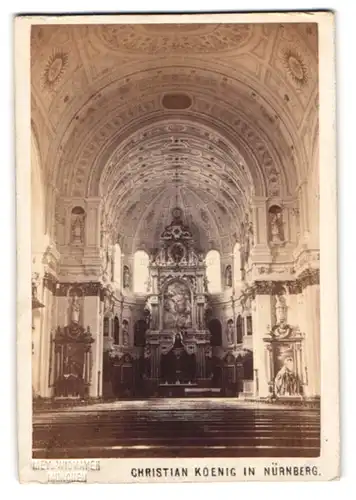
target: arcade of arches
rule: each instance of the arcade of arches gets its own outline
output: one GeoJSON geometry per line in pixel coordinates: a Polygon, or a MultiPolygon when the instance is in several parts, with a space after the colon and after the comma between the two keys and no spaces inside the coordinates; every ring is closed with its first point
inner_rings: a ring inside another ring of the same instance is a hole
{"type": "Polygon", "coordinates": [[[318,77],[316,24],[58,25],[32,27],[32,138],[33,396],[103,398],[216,395],[251,398],[318,397],[320,393],[319,366],[319,254],[318,77]]]}

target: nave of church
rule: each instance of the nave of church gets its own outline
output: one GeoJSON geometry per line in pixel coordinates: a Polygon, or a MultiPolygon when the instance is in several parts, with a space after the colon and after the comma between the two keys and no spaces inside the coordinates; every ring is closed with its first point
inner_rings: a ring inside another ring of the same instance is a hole
{"type": "MultiPolygon", "coordinates": [[[[296,412],[314,421],[320,393],[318,63],[316,24],[152,24],[140,25],[33,25],[31,39],[32,331],[32,384],[34,409],[101,402],[162,401],[213,400],[222,415],[219,399],[275,405],[264,410],[276,420],[282,404],[293,404],[296,412]]],[[[242,408],[234,420],[234,432],[251,419],[256,428],[263,423],[257,410],[242,408]]],[[[281,425],[290,420],[281,416],[281,425]]]]}

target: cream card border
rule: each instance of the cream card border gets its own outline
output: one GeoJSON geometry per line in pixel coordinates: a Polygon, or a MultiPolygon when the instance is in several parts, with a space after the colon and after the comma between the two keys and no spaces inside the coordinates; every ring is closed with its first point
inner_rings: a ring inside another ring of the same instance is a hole
{"type": "MultiPolygon", "coordinates": [[[[321,364],[321,457],[312,459],[290,458],[270,459],[256,458],[162,459],[100,459],[100,471],[90,471],[86,481],[105,483],[133,482],[130,472],[132,466],[149,467],[168,467],[185,466],[192,470],[195,466],[236,467],[237,476],[225,478],[187,478],[189,482],[208,481],[268,480],[331,480],[339,477],[339,379],[337,245],[336,139],[335,126],[335,52],[334,15],[329,12],[310,12],[303,13],[160,15],[139,15],[65,16],[61,17],[51,16],[20,17],[15,20],[15,82],[16,114],[17,214],[17,372],[18,389],[17,400],[19,467],[20,482],[48,482],[47,472],[35,470],[31,468],[32,432],[31,346],[31,241],[30,237],[31,219],[31,199],[30,76],[30,32],[32,24],[167,23],[234,23],[267,23],[318,22],[319,42],[320,162],[320,250],[321,364]],[[268,477],[263,476],[263,467],[275,464],[279,466],[318,466],[318,476],[268,477]],[[244,477],[241,470],[245,466],[256,466],[256,476],[244,477]]],[[[156,478],[155,482],[180,481],[173,478],[156,478]]],[[[149,482],[150,478],[141,478],[136,482],[149,482]]]]}

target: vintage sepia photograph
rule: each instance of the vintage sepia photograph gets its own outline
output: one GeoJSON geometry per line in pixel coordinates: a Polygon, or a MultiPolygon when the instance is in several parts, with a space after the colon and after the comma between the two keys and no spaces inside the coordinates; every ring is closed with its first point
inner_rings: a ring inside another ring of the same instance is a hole
{"type": "MultiPolygon", "coordinates": [[[[29,399],[26,419],[32,478],[47,473],[45,482],[66,482],[64,470],[73,482],[90,472],[98,482],[106,459],[115,459],[116,468],[132,459],[122,482],[172,477],[236,480],[239,474],[275,479],[271,466],[277,464],[282,479],[319,479],[323,443],[322,408],[324,398],[334,435],[327,438],[334,460],[330,466],[337,476],[338,356],[334,345],[333,375],[330,355],[322,355],[322,335],[337,343],[337,310],[333,321],[323,320],[323,294],[337,290],[330,251],[336,249],[335,200],[329,197],[329,215],[321,210],[322,176],[335,192],[332,150],[327,162],[321,162],[321,74],[328,78],[325,89],[333,86],[332,74],[320,71],[322,40],[332,36],[331,13],[268,15],[142,16],[30,17],[17,20],[27,60],[17,64],[28,76],[28,130],[18,134],[17,147],[28,151],[27,167],[18,162],[18,187],[30,200],[21,209],[28,221],[17,228],[28,242],[18,255],[30,269],[28,327],[19,329],[19,349],[31,370],[19,370],[19,391],[29,399]],[[336,385],[324,390],[323,363],[336,385]],[[256,459],[270,459],[257,475],[253,472],[256,459]],[[322,243],[319,227],[330,224],[328,238],[322,243]],[[332,277],[320,275],[325,246],[325,262],[332,277]],[[207,474],[196,459],[209,459],[207,474]]],[[[326,106],[323,141],[333,142],[331,101],[326,106]]]]}

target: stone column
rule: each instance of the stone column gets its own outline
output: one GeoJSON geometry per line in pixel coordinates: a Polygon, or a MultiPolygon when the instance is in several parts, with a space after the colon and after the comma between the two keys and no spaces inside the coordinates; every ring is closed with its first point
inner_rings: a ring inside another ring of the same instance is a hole
{"type": "Polygon", "coordinates": [[[268,294],[256,293],[254,304],[252,308],[252,319],[254,327],[253,341],[253,353],[255,397],[261,398],[265,398],[269,396],[269,389],[268,385],[269,379],[267,359],[267,352],[265,343],[263,339],[269,331],[271,324],[271,296],[268,294]],[[258,377],[258,394],[256,380],[258,377]]]}
{"type": "Polygon", "coordinates": [[[58,189],[50,183],[47,188],[47,194],[45,214],[45,230],[48,235],[54,240],[56,235],[56,216],[55,218],[56,205],[59,194],[58,189]]]}
{"type": "Polygon", "coordinates": [[[202,380],[205,376],[205,348],[203,344],[197,344],[196,349],[196,358],[197,378],[202,380]]]}
{"type": "Polygon", "coordinates": [[[269,262],[271,258],[271,253],[268,241],[269,237],[268,232],[267,203],[266,197],[255,197],[251,203],[253,228],[254,234],[254,246],[251,248],[250,253],[251,263],[269,262]]]}
{"type": "Polygon", "coordinates": [[[99,293],[99,287],[98,290],[93,290],[92,293],[88,293],[84,296],[83,311],[83,326],[86,330],[88,326],[94,339],[91,352],[92,356],[91,383],[89,392],[89,396],[94,398],[99,397],[102,393],[102,374],[103,352],[103,342],[102,319],[101,303],[99,293]]]}
{"type": "MultiPolygon", "coordinates": [[[[320,396],[320,311],[320,293],[319,284],[314,284],[306,287],[303,291],[301,298],[302,303],[300,320],[301,326],[301,331],[305,334],[303,362],[304,366],[303,368],[304,372],[303,375],[304,381],[308,383],[305,387],[305,395],[311,397],[320,396]]],[[[337,367],[337,358],[335,362],[337,367]]]]}
{"type": "Polygon", "coordinates": [[[122,270],[121,257],[122,259],[121,253],[121,249],[119,244],[115,244],[114,247],[114,266],[113,279],[116,291],[121,291],[122,287],[122,270]]]}
{"type": "Polygon", "coordinates": [[[268,241],[267,226],[266,198],[262,197],[255,197],[251,203],[252,213],[252,221],[253,225],[254,233],[255,246],[266,245],[268,241]]]}
{"type": "Polygon", "coordinates": [[[297,201],[293,198],[283,199],[283,207],[284,207],[283,211],[284,233],[286,244],[291,244],[295,245],[297,243],[296,218],[295,214],[297,207],[297,201]]]}
{"type": "Polygon", "coordinates": [[[305,179],[298,187],[298,194],[300,217],[300,240],[301,238],[300,244],[307,244],[309,237],[309,232],[308,209],[308,185],[305,179]]]}
{"type": "Polygon", "coordinates": [[[160,366],[159,367],[160,359],[160,349],[158,344],[151,344],[151,377],[154,379],[158,379],[160,366]]]}
{"type": "Polygon", "coordinates": [[[40,368],[40,354],[41,347],[42,321],[43,309],[33,309],[32,312],[32,387],[34,396],[43,396],[40,392],[40,381],[41,377],[40,368]]]}
{"type": "Polygon", "coordinates": [[[49,379],[50,375],[50,370],[53,370],[54,366],[49,367],[51,362],[53,366],[53,359],[51,353],[53,346],[51,340],[51,333],[55,333],[55,297],[53,294],[53,290],[45,286],[43,288],[43,301],[45,308],[41,310],[41,336],[39,368],[40,377],[39,380],[39,394],[43,397],[51,397],[52,390],[50,386],[51,382],[49,379]]]}
{"type": "Polygon", "coordinates": [[[85,246],[89,248],[92,247],[100,247],[100,207],[101,199],[96,197],[94,198],[87,198],[85,201],[86,218],[85,225],[85,246]]]}

